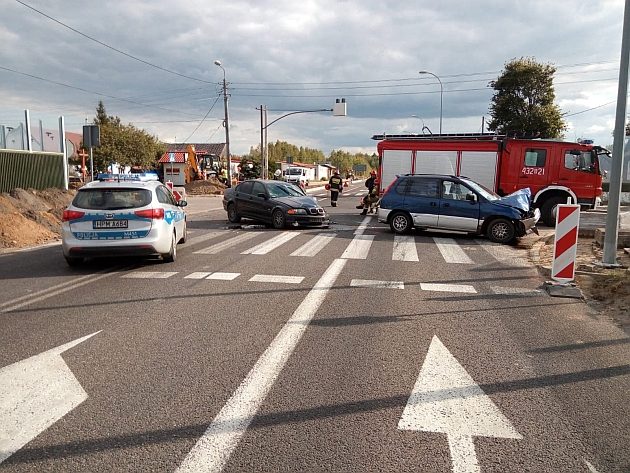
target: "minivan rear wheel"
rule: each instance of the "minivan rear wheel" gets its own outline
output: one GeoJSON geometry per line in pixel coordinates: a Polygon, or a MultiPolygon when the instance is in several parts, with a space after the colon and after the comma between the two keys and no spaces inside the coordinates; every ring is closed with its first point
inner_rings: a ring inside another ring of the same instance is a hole
{"type": "Polygon", "coordinates": [[[402,212],[397,212],[392,215],[390,222],[390,227],[393,232],[397,234],[406,234],[410,232],[413,225],[411,218],[408,213],[402,212]]]}

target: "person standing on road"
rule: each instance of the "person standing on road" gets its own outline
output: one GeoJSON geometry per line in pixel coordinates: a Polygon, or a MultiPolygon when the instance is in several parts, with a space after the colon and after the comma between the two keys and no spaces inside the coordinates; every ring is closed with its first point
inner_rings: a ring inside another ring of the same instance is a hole
{"type": "Polygon", "coordinates": [[[373,189],[375,185],[376,173],[376,171],[372,170],[370,174],[370,177],[366,180],[365,185],[368,190],[368,195],[371,194],[373,189]]]}
{"type": "Polygon", "coordinates": [[[339,194],[342,190],[343,186],[343,180],[340,176],[338,170],[335,170],[333,176],[330,178],[329,183],[331,194],[331,206],[336,208],[339,194]]]}

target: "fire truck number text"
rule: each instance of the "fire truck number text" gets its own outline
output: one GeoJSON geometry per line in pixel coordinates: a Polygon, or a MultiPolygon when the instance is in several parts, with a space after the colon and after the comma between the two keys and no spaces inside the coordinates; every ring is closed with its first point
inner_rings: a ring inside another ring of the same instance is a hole
{"type": "Polygon", "coordinates": [[[521,172],[525,175],[544,175],[544,168],[540,167],[524,167],[521,172]]]}

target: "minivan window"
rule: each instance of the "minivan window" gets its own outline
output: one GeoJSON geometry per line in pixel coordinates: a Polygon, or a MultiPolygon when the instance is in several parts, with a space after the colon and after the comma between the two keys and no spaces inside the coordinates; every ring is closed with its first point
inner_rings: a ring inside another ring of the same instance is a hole
{"type": "Polygon", "coordinates": [[[500,199],[500,196],[483,186],[473,181],[466,179],[460,179],[469,187],[487,200],[492,201],[500,199]]]}
{"type": "Polygon", "coordinates": [[[435,179],[417,178],[413,178],[408,189],[407,194],[410,195],[422,197],[437,198],[439,195],[439,182],[435,179]]]}

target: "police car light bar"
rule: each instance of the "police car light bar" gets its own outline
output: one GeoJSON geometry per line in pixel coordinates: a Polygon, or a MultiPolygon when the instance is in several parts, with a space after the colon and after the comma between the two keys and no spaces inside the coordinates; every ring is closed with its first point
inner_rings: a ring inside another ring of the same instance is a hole
{"type": "Polygon", "coordinates": [[[143,173],[122,174],[104,173],[99,173],[97,176],[97,180],[102,181],[113,181],[122,182],[124,181],[139,182],[158,181],[159,179],[157,174],[152,172],[145,172],[143,173]]]}

